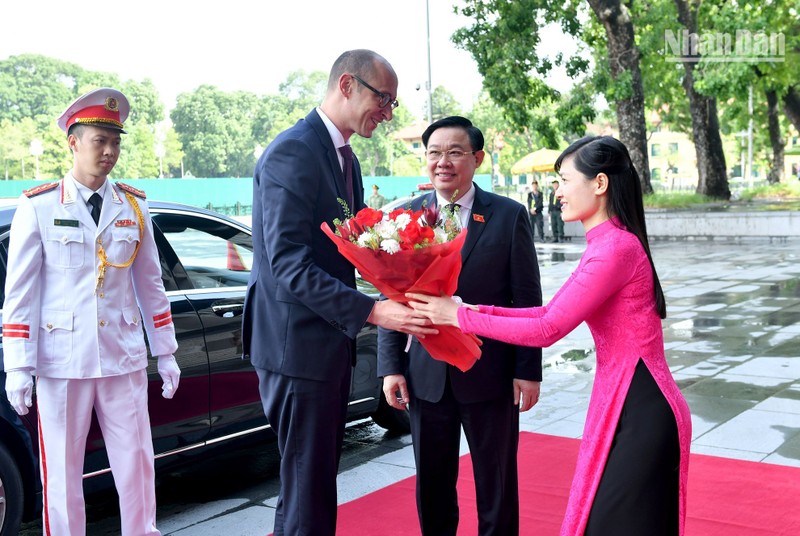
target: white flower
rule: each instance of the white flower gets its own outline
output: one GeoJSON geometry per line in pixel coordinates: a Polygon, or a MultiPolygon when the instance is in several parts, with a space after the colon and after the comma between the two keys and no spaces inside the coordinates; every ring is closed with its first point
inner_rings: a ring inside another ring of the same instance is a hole
{"type": "Polygon", "coordinates": [[[371,248],[370,242],[371,242],[373,238],[372,233],[368,231],[361,234],[357,239],[357,243],[360,247],[371,248]]]}
{"type": "Polygon", "coordinates": [[[404,229],[411,220],[411,216],[407,213],[404,213],[397,215],[394,221],[398,229],[404,229]]]}
{"type": "Polygon", "coordinates": [[[434,238],[436,243],[444,243],[448,241],[448,233],[441,227],[434,227],[434,238]]]}
{"type": "Polygon", "coordinates": [[[397,240],[391,239],[386,239],[381,241],[381,249],[389,254],[393,254],[400,251],[400,246],[397,240]]]}
{"type": "Polygon", "coordinates": [[[383,239],[393,238],[397,233],[396,227],[392,221],[387,220],[383,220],[375,225],[372,230],[376,232],[379,237],[383,239]]]}

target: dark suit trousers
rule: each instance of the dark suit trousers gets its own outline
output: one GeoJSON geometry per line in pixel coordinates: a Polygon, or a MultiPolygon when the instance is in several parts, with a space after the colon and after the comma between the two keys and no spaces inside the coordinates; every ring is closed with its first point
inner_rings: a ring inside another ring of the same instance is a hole
{"type": "Polygon", "coordinates": [[[334,536],[336,527],[337,503],[336,479],[343,440],[350,381],[349,374],[333,381],[317,381],[291,377],[256,368],[259,379],[259,390],[267,419],[278,437],[278,446],[281,457],[280,476],[281,486],[276,509],[274,536],[334,536]]]}
{"type": "Polygon", "coordinates": [[[513,404],[512,392],[505,398],[469,404],[461,404],[454,398],[448,379],[442,401],[432,403],[412,397],[409,404],[413,445],[417,470],[417,485],[416,490],[418,514],[423,536],[456,536],[459,517],[456,484],[458,476],[460,439],[462,425],[470,449],[473,465],[479,523],[479,536],[513,536],[519,533],[519,510],[517,468],[517,453],[519,433],[519,408],[513,404]]]}

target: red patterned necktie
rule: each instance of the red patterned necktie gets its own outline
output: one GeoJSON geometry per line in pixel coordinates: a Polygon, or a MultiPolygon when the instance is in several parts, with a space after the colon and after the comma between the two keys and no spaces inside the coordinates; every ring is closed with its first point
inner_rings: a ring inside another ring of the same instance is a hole
{"type": "Polygon", "coordinates": [[[348,199],[347,197],[348,204],[352,207],[354,202],[353,187],[353,162],[354,158],[352,149],[350,145],[344,145],[338,148],[343,158],[343,171],[345,179],[348,199]]]}

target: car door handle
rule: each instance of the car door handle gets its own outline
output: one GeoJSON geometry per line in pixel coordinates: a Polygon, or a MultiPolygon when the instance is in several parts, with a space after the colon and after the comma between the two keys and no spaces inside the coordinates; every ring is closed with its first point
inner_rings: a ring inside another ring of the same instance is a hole
{"type": "Polygon", "coordinates": [[[211,309],[215,314],[224,318],[231,318],[235,316],[241,315],[243,311],[243,304],[239,303],[231,303],[227,304],[216,304],[212,305],[211,309]]]}

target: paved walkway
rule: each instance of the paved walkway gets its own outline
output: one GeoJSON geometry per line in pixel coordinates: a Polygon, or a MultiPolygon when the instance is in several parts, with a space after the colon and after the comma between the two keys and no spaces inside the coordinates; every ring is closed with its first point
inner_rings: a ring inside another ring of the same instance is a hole
{"type": "MultiPolygon", "coordinates": [[[[663,324],[669,364],[689,403],[693,417],[693,452],[800,467],[800,240],[772,243],[762,239],[736,241],[665,241],[653,243],[653,254],[668,301],[668,317],[663,324]]],[[[521,429],[576,438],[581,437],[595,367],[594,345],[585,323],[566,338],[544,351],[545,369],[542,398],[535,408],[522,416],[521,429]]],[[[348,443],[339,480],[340,502],[346,502],[414,474],[414,469],[409,437],[379,440],[389,452],[365,461],[361,456],[375,440],[367,428],[356,426],[348,432],[348,443]]],[[[224,508],[201,507],[196,518],[218,516],[180,530],[187,520],[162,515],[161,526],[174,535],[263,534],[264,526],[272,528],[274,497],[259,504],[243,502],[232,513],[219,515],[224,508]]],[[[578,243],[538,244],[545,299],[549,299],[575,267],[586,244],[578,243]]]]}
{"type": "MultiPolygon", "coordinates": [[[[652,244],[654,258],[667,297],[668,317],[663,324],[669,364],[690,405],[693,418],[692,452],[800,467],[800,240],[794,239],[773,243],[766,239],[732,241],[660,241],[652,244]]],[[[240,478],[244,481],[239,488],[218,484],[206,473],[188,477],[210,489],[199,497],[192,484],[181,481],[177,497],[168,497],[180,477],[169,477],[159,487],[159,526],[166,536],[267,535],[273,525],[278,462],[263,462],[263,449],[242,457],[239,452],[232,465],[220,470],[220,479],[240,478]]],[[[581,436],[595,366],[594,345],[585,323],[557,344],[544,350],[545,369],[541,400],[533,410],[521,415],[522,430],[576,438],[581,436]]],[[[339,481],[340,501],[345,502],[415,474],[409,436],[389,437],[368,420],[348,427],[339,481]]],[[[586,244],[577,241],[557,244],[537,244],[546,299],[550,298],[575,267],[586,244]]],[[[112,516],[90,527],[90,534],[112,534],[119,521],[112,516]]]]}

